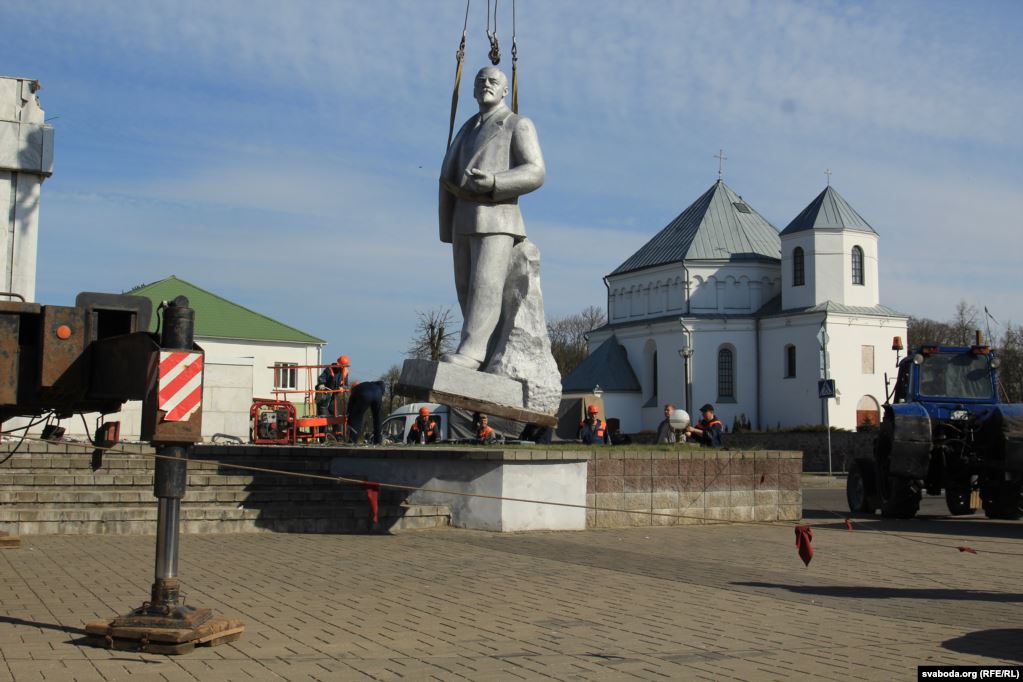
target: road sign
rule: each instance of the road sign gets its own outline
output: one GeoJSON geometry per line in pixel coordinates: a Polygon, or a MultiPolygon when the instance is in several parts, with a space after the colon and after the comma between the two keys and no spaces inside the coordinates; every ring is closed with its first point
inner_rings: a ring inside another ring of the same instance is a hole
{"type": "Polygon", "coordinates": [[[823,379],[818,381],[818,390],[819,398],[823,399],[834,398],[836,395],[835,379],[823,379]]]}

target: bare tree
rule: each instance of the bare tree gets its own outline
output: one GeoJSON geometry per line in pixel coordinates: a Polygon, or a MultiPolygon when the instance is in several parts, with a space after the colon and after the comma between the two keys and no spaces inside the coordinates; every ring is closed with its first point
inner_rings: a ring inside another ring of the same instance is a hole
{"type": "Polygon", "coordinates": [[[591,331],[605,324],[606,320],[603,310],[595,306],[589,306],[581,312],[567,316],[550,318],[547,323],[552,353],[563,378],[576,368],[587,356],[587,345],[586,334],[591,331]]]}
{"type": "Polygon", "coordinates": [[[961,346],[969,346],[975,342],[975,333],[978,323],[978,308],[961,299],[957,306],[953,317],[949,322],[949,340],[951,344],[961,346]]]}
{"type": "Polygon", "coordinates": [[[395,389],[401,374],[401,367],[396,364],[389,367],[380,378],[384,385],[385,389],[384,401],[387,406],[387,414],[393,413],[395,407],[399,407],[407,402],[405,398],[396,394],[395,389]]]}
{"type": "Polygon", "coordinates": [[[907,323],[907,348],[915,348],[921,345],[930,344],[950,344],[951,335],[950,326],[946,323],[927,318],[910,317],[907,323]]]}
{"type": "Polygon", "coordinates": [[[1010,323],[1006,325],[1005,330],[995,349],[1000,364],[999,369],[999,381],[1003,399],[1009,402],[1016,403],[1023,402],[1023,325],[1014,326],[1010,323]]]}
{"type": "Polygon", "coordinates": [[[454,340],[458,333],[454,329],[457,325],[449,307],[441,307],[424,312],[416,311],[417,320],[415,334],[410,342],[407,352],[408,357],[438,361],[442,355],[453,350],[454,340]]]}

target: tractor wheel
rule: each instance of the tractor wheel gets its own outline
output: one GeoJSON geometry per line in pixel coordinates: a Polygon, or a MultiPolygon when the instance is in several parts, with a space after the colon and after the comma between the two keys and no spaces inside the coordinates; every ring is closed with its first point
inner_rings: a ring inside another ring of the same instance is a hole
{"type": "Polygon", "coordinates": [[[921,494],[920,490],[915,487],[913,480],[889,475],[880,484],[880,501],[881,513],[883,517],[907,519],[914,517],[919,509],[921,494]]]}
{"type": "Polygon", "coordinates": [[[1023,480],[1018,477],[1009,481],[990,482],[981,487],[981,494],[984,511],[988,518],[995,519],[1017,520],[1023,517],[1023,480]]]}
{"type": "Polygon", "coordinates": [[[847,476],[846,494],[850,512],[873,514],[876,508],[874,485],[875,476],[872,462],[857,460],[852,463],[847,476]]]}
{"type": "Polygon", "coordinates": [[[949,484],[945,490],[946,503],[950,514],[958,516],[972,514],[977,510],[971,504],[972,488],[969,484],[965,485],[959,484],[949,484]]]}

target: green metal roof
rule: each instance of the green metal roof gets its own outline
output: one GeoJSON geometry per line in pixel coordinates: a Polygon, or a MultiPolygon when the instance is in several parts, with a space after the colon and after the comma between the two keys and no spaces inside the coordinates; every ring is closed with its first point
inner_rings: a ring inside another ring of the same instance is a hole
{"type": "Polygon", "coordinates": [[[152,301],[154,313],[149,331],[155,331],[157,324],[156,310],[161,301],[170,300],[180,295],[186,296],[195,312],[195,336],[200,337],[317,344],[326,344],[324,340],[306,333],[218,296],[184,280],[172,276],[159,281],[137,287],[125,293],[147,297],[152,301]]]}
{"type": "Polygon", "coordinates": [[[873,306],[853,306],[842,304],[829,300],[816,305],[796,308],[782,309],[781,304],[781,295],[779,294],[766,303],[757,313],[757,317],[768,317],[812,313],[831,313],[843,315],[908,318],[908,315],[881,304],[873,306]]]}
{"type": "Polygon", "coordinates": [[[603,391],[619,392],[640,392],[641,387],[628,360],[627,352],[618,342],[616,337],[612,335],[561,381],[563,392],[591,392],[598,384],[603,391]]]}
{"type": "Polygon", "coordinates": [[[843,229],[876,234],[875,230],[861,217],[835,189],[829,185],[795,218],[789,224],[781,233],[783,235],[821,228],[843,229]]]}
{"type": "Polygon", "coordinates": [[[610,274],[615,275],[677,262],[697,260],[766,260],[777,263],[780,259],[780,240],[778,230],[722,181],[718,180],[715,184],[649,241],[610,274]]]}

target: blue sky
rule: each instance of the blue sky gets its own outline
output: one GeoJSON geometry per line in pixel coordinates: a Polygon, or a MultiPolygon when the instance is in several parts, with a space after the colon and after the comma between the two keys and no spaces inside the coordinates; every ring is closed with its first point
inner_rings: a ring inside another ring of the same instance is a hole
{"type": "MultiPolygon", "coordinates": [[[[173,274],[330,341],[327,354],[349,353],[359,378],[372,378],[403,357],[418,310],[455,303],[449,248],[436,240],[436,179],[445,141],[454,58],[465,6],[460,0],[405,2],[4,2],[0,71],[42,81],[41,102],[56,129],[55,175],[43,185],[37,299],[62,304],[81,290],[120,291],[173,274]]],[[[725,181],[780,230],[823,188],[828,167],[834,186],[880,233],[882,302],[908,313],[945,319],[960,298],[988,307],[999,321],[1023,322],[1019,257],[1023,249],[1023,40],[1023,3],[1014,2],[558,1],[519,0],[520,110],[535,120],[549,169],[546,185],[522,201],[528,231],[543,255],[543,284],[548,315],[561,315],[606,302],[602,278],[709,187],[717,176],[717,148],[725,148],[725,181]]],[[[473,1],[466,65],[470,75],[486,63],[485,2],[473,1]]],[[[503,1],[499,25],[506,67],[510,68],[510,1],[503,1]]],[[[459,120],[474,112],[470,88],[463,88],[459,120]]]]}

